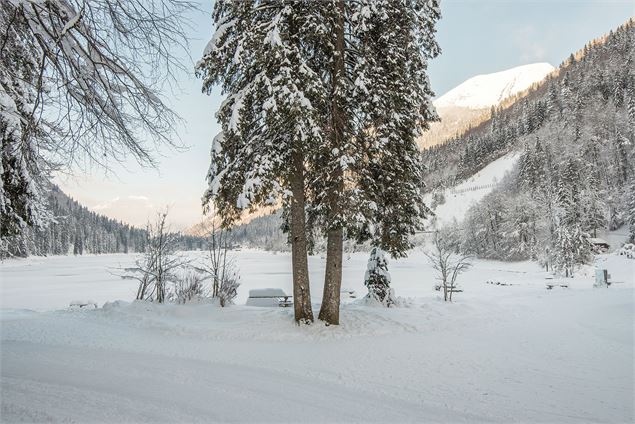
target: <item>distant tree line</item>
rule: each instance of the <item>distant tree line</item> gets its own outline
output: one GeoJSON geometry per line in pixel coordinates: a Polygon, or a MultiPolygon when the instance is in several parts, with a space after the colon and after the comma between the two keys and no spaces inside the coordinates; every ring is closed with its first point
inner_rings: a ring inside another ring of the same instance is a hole
{"type": "MultiPolygon", "coordinates": [[[[35,228],[27,228],[23,233],[6,239],[0,250],[0,257],[24,257],[34,255],[44,256],[51,255],[71,255],[117,253],[130,253],[145,252],[148,240],[148,233],[146,229],[141,229],[94,212],[71,198],[64,193],[56,186],[52,186],[48,194],[47,201],[52,218],[48,226],[39,229],[35,228]]],[[[181,250],[201,250],[206,248],[205,239],[201,237],[191,236],[176,233],[171,235],[174,239],[176,247],[181,250]]]]}

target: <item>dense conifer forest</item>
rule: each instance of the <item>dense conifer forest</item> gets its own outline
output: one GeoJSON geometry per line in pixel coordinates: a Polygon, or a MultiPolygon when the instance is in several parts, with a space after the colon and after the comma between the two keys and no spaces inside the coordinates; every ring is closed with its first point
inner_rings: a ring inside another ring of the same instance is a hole
{"type": "Polygon", "coordinates": [[[477,256],[501,259],[539,259],[568,273],[575,264],[587,261],[591,252],[590,238],[602,232],[630,226],[631,240],[635,231],[635,192],[633,146],[635,142],[635,22],[631,20],[606,36],[591,43],[565,61],[558,70],[524,96],[506,107],[493,110],[490,119],[443,145],[436,146],[424,152],[424,160],[427,166],[426,179],[429,189],[438,192],[473,174],[494,160],[511,151],[522,151],[519,163],[510,176],[480,203],[471,209],[466,220],[460,228],[463,248],[477,256]]]}
{"type": "MultiPolygon", "coordinates": [[[[46,256],[50,255],[122,253],[131,253],[144,252],[148,238],[147,231],[91,211],[61,191],[57,186],[53,185],[47,197],[48,206],[51,214],[51,219],[47,227],[26,230],[22,235],[13,237],[4,248],[3,256],[26,256],[35,255],[46,256]]],[[[177,234],[177,246],[183,250],[197,250],[206,248],[205,238],[177,234]]]]}

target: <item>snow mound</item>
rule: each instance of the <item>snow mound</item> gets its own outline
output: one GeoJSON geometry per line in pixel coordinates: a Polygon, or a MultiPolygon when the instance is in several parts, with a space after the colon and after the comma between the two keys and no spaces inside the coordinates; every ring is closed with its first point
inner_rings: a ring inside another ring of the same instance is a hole
{"type": "Polygon", "coordinates": [[[536,63],[521,66],[499,72],[472,77],[434,101],[434,105],[438,107],[462,107],[474,109],[480,109],[498,105],[502,100],[525,90],[533,84],[542,80],[555,69],[550,63],[536,63]]]}
{"type": "MultiPolygon", "coordinates": [[[[113,328],[134,328],[143,332],[155,332],[166,335],[191,337],[202,340],[227,341],[298,341],[333,340],[394,334],[417,331],[417,326],[413,325],[411,313],[406,312],[394,314],[393,308],[368,308],[356,303],[341,305],[341,326],[329,326],[319,321],[309,326],[297,326],[293,320],[293,308],[255,308],[243,305],[239,305],[223,308],[212,305],[189,304],[185,305],[159,304],[137,301],[130,303],[118,301],[94,312],[94,321],[113,328]]],[[[407,307],[416,307],[411,300],[407,307]]]]}
{"type": "Polygon", "coordinates": [[[631,259],[635,258],[635,244],[629,243],[627,243],[618,250],[616,252],[617,255],[625,256],[630,259],[631,259]]]}

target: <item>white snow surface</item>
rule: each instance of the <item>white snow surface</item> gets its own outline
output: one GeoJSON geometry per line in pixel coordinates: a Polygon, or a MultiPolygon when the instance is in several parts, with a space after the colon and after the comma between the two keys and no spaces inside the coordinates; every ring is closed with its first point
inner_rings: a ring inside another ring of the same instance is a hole
{"type": "MultiPolygon", "coordinates": [[[[0,263],[2,306],[1,319],[1,422],[506,422],[633,422],[633,292],[635,261],[616,255],[599,255],[594,265],[608,270],[616,284],[604,289],[593,289],[593,265],[580,270],[573,279],[552,278],[532,262],[508,263],[480,260],[458,280],[464,290],[452,304],[441,302],[431,268],[422,253],[414,250],[408,258],[388,263],[394,290],[402,297],[398,308],[369,307],[355,301],[342,305],[340,326],[295,326],[292,308],[255,308],[242,305],[220,308],[213,304],[159,305],[137,302],[110,302],[97,309],[67,309],[70,299],[85,297],[100,301],[133,298],[134,284],[108,272],[114,268],[132,265],[135,256],[118,255],[36,258],[0,263]],[[546,290],[546,282],[568,283],[569,287],[546,290]],[[486,281],[506,282],[512,286],[496,286],[486,281]]],[[[291,293],[291,259],[289,254],[237,251],[242,278],[238,301],[243,304],[250,289],[277,287],[291,293]]],[[[364,294],[363,278],[369,254],[356,253],[345,259],[343,285],[364,294]]],[[[325,260],[314,255],[310,259],[313,301],[319,302],[325,260]]]]}
{"type": "MultiPolygon", "coordinates": [[[[433,211],[435,215],[433,219],[437,227],[462,221],[470,207],[482,200],[488,194],[489,194],[504,177],[514,167],[521,155],[519,152],[511,152],[492,162],[468,179],[457,185],[444,191],[445,202],[437,206],[433,211]]],[[[432,194],[429,193],[424,196],[424,203],[431,206],[432,200],[432,194]]]]}
{"type": "Polygon", "coordinates": [[[249,290],[249,297],[283,297],[288,295],[280,288],[263,288],[261,289],[255,289],[249,290]]]}
{"type": "Polygon", "coordinates": [[[434,101],[434,105],[438,107],[462,107],[476,109],[486,108],[497,105],[503,100],[528,88],[533,84],[542,80],[555,69],[550,63],[535,63],[516,67],[504,71],[488,74],[478,75],[467,80],[434,101]]]}

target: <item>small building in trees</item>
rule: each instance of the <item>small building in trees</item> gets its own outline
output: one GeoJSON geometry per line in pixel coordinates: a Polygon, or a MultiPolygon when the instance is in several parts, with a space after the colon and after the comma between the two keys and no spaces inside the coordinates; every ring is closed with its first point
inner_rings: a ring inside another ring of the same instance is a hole
{"type": "Polygon", "coordinates": [[[591,245],[593,252],[598,253],[604,253],[609,251],[610,247],[609,243],[603,239],[599,238],[589,238],[588,240],[591,245]]]}

